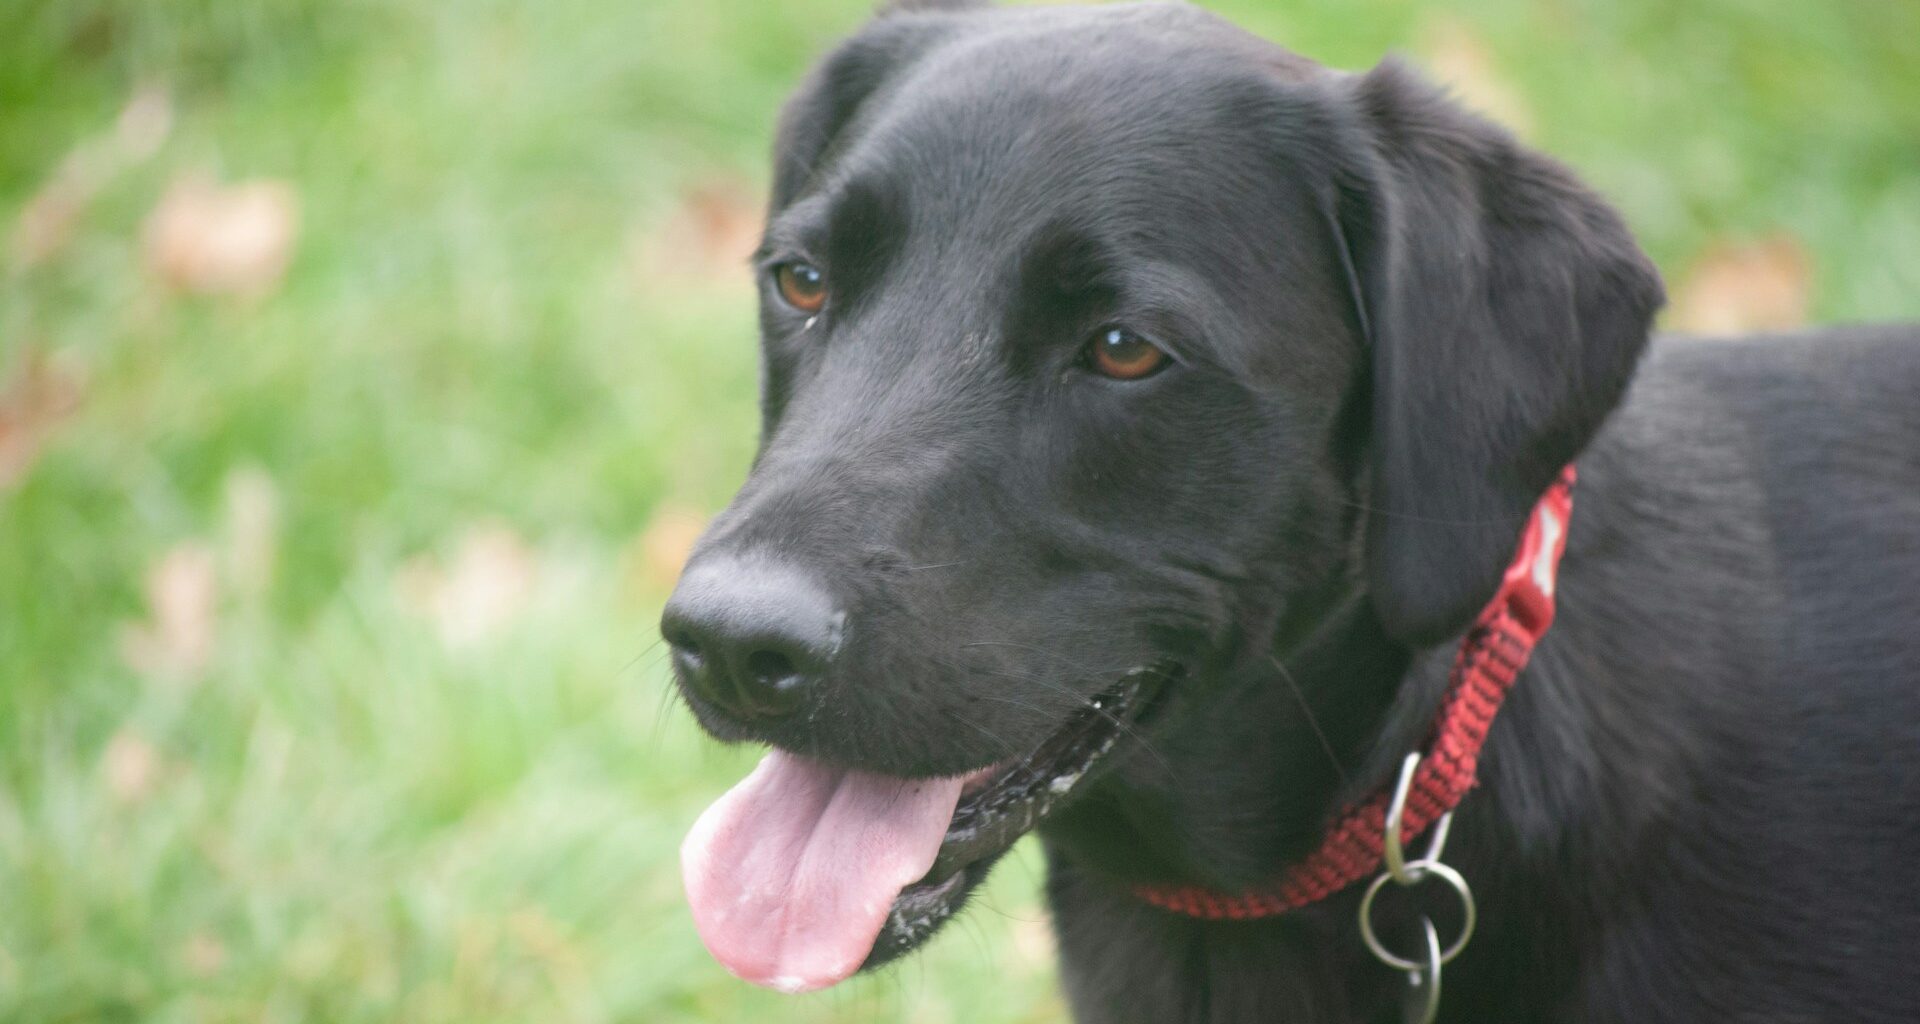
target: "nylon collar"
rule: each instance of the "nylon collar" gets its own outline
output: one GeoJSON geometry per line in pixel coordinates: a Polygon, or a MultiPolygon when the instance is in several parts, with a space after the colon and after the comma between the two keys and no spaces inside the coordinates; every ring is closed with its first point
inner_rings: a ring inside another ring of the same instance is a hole
{"type": "MultiPolygon", "coordinates": [[[[1462,640],[1442,703],[1411,784],[1402,825],[1402,843],[1409,843],[1455,808],[1476,783],[1478,759],[1493,720],[1516,679],[1554,618],[1558,566],[1565,547],[1576,470],[1568,465],[1536,504],[1500,586],[1462,640]]],[[[1379,872],[1383,862],[1385,822],[1391,787],[1347,808],[1336,819],[1319,848],[1266,886],[1235,895],[1197,886],[1137,886],[1137,897],[1160,909],[1207,920],[1252,920],[1279,915],[1325,898],[1379,872]]]]}

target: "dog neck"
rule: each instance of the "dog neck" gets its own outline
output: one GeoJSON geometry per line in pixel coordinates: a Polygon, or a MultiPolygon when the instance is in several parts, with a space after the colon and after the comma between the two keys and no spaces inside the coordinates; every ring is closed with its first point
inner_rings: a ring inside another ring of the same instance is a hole
{"type": "MultiPolygon", "coordinates": [[[[1486,1010],[1459,1019],[1511,1019],[1510,992],[1554,992],[1550,979],[1511,977],[1515,970],[1542,970],[1541,943],[1565,950],[1600,932],[1676,840],[1701,831],[1689,814],[1690,783],[1739,758],[1705,710],[1729,705],[1714,693],[1754,685],[1777,625],[1765,608],[1717,616],[1706,630],[1696,609],[1714,606],[1713,583],[1659,553],[1680,543],[1764,575],[1753,541],[1736,530],[1746,500],[1724,482],[1660,481],[1666,514],[1612,463],[1631,451],[1602,453],[1583,461],[1579,511],[1563,577],[1559,620],[1542,642],[1486,743],[1478,787],[1460,806],[1446,857],[1472,884],[1483,908],[1473,954],[1448,969],[1447,1013],[1486,1010]],[[1606,602],[1607,587],[1586,585],[1583,550],[1634,558],[1639,577],[1657,583],[1628,608],[1606,602]],[[1732,667],[1677,687],[1666,661],[1675,651],[1701,651],[1701,662],[1732,667]]],[[[1190,966],[1217,999],[1247,1000],[1260,1014],[1219,1019],[1289,1019],[1305,1022],[1369,1019],[1390,1008],[1405,981],[1367,955],[1355,932],[1356,888],[1279,918],[1253,923],[1191,921],[1144,905],[1129,890],[1138,881],[1198,885],[1230,891],[1257,885],[1316,846],[1335,810],[1389,782],[1401,758],[1420,743],[1441,700],[1459,638],[1417,651],[1392,642],[1363,599],[1349,599],[1299,641],[1223,676],[1214,691],[1047,833],[1063,956],[1079,963],[1113,962],[1116,947],[1190,966]]],[[[1182,1007],[1159,1016],[1100,1011],[1101,992],[1068,971],[1080,1020],[1192,1019],[1182,1007]]],[[[1126,999],[1154,999],[1109,976],[1126,999]]],[[[1733,735],[1768,735],[1768,728],[1728,730],[1733,735]]],[[[1550,958],[1567,971],[1574,957],[1550,958]]]]}
{"type": "MultiPolygon", "coordinates": [[[[1414,752],[1406,757],[1397,790],[1375,789],[1344,808],[1326,830],[1326,839],[1308,858],[1295,862],[1263,884],[1232,892],[1199,885],[1136,884],[1135,894],[1157,907],[1195,917],[1244,921],[1276,916],[1312,903],[1372,876],[1386,863],[1397,865],[1401,844],[1436,825],[1435,852],[1446,820],[1474,783],[1480,753],[1494,717],[1554,616],[1554,591],[1572,503],[1573,470],[1569,467],[1550,485],[1529,516],[1512,560],[1498,587],[1462,638],[1442,701],[1414,752]]],[[[1316,716],[1308,695],[1280,657],[1271,658],[1335,774],[1347,781],[1340,753],[1316,716]]]]}

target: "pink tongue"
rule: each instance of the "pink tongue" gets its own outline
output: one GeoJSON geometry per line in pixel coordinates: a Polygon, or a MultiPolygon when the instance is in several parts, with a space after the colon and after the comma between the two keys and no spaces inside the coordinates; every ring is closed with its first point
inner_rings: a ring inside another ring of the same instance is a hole
{"type": "Polygon", "coordinates": [[[855,972],[871,950],[895,896],[929,870],[939,850],[966,779],[905,780],[840,769],[778,750],[769,753],[752,773],[712,805],[693,826],[681,849],[684,882],[695,924],[710,952],[730,971],[745,980],[785,992],[805,992],[833,985],[855,972]]]}

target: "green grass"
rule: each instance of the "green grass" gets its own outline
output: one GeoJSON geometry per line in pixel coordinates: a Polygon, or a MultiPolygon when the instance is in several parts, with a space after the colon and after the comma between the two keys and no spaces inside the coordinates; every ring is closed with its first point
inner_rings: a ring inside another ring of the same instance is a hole
{"type": "MultiPolygon", "coordinates": [[[[307,0],[19,0],[0,9],[0,228],[9,232],[70,153],[99,152],[133,90],[158,85],[174,98],[173,128],[152,155],[109,160],[58,252],[30,266],[13,254],[0,277],[0,390],[40,352],[84,384],[77,410],[53,424],[31,468],[0,490],[0,1021],[1038,1021],[1062,1019],[1042,935],[1033,852],[1000,872],[984,906],[906,967],[827,995],[787,1000],[733,983],[704,955],[682,908],[674,849],[691,818],[753,758],[704,743],[668,699],[652,626],[664,585],[642,536],[664,508],[717,509],[743,472],[753,441],[752,309],[743,271],[666,268],[643,254],[691,189],[761,180],[772,112],[811,56],[862,19],[866,0],[784,2],[307,0]],[[260,301],[176,296],[142,270],[141,224],[172,179],[197,169],[224,180],[280,178],[299,195],[302,228],[288,277],[260,301]],[[129,631],[148,618],[147,577],[167,554],[213,570],[211,647],[172,669],[129,652],[129,631]],[[422,604],[467,570],[519,589],[463,640],[422,604]]],[[[1811,253],[1816,318],[1867,319],[1920,314],[1920,6],[1882,2],[1559,0],[1441,3],[1221,3],[1251,28],[1332,64],[1355,68],[1453,29],[1475,38],[1531,111],[1531,139],[1573,163],[1619,202],[1655,257],[1677,276],[1716,240],[1791,234],[1811,253]]]]}

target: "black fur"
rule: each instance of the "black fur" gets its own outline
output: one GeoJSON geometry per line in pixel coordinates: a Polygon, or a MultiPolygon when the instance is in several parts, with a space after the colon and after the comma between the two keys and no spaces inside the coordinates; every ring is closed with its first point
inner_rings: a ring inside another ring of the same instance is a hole
{"type": "MultiPolygon", "coordinates": [[[[1272,922],[1210,925],[1154,911],[1127,894],[1131,881],[1257,884],[1309,849],[1341,803],[1380,786],[1429,724],[1458,634],[1495,587],[1529,506],[1564,462],[1581,467],[1558,619],[1496,725],[1447,854],[1480,894],[1481,932],[1446,974],[1443,1021],[1896,1021],[1920,1014],[1920,889],[1912,883],[1920,806],[1920,331],[1870,327],[1745,340],[1647,342],[1661,284],[1616,215],[1566,170],[1456,107],[1394,63],[1357,76],[1329,72],[1184,5],[978,10],[947,3],[892,9],[822,63],[783,117],[763,267],[803,256],[826,271],[829,303],[813,323],[765,290],[764,440],[751,476],[694,557],[770,557],[811,574],[849,611],[844,645],[801,716],[744,722],[688,697],[708,729],[896,775],[954,774],[1023,754],[1131,665],[1174,663],[1183,670],[1163,711],[1105,778],[1044,826],[1065,987],[1082,1024],[1395,1021],[1402,978],[1371,960],[1356,935],[1353,891],[1272,922]],[[1177,365],[1133,384],[1097,377],[1078,358],[1095,329],[1119,322],[1156,341],[1177,365]]],[[[1413,907],[1387,910],[1389,939],[1408,945],[1413,907]]]]}

